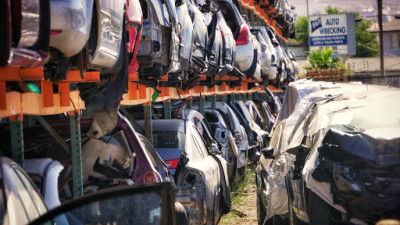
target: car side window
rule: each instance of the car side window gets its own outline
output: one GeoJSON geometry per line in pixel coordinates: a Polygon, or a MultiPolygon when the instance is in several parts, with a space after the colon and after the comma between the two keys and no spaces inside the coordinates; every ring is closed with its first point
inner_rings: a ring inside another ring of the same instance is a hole
{"type": "Polygon", "coordinates": [[[195,127],[193,125],[192,136],[193,141],[195,148],[196,146],[196,151],[194,152],[198,152],[199,156],[203,158],[205,158],[207,155],[206,147],[200,135],[195,127]]]}

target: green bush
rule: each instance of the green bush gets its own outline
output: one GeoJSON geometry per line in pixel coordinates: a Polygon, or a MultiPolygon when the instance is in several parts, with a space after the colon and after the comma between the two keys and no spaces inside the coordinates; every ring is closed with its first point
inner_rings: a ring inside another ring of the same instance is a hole
{"type": "Polygon", "coordinates": [[[332,48],[328,48],[324,50],[319,49],[310,51],[308,57],[307,55],[307,59],[311,66],[306,66],[303,68],[307,70],[318,69],[345,69],[345,65],[343,64],[343,60],[341,57],[333,55],[333,50],[332,48]]]}

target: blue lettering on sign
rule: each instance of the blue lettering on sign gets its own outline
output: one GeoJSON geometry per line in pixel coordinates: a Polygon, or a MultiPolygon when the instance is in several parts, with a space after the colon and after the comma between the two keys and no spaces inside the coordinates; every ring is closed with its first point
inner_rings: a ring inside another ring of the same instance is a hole
{"type": "Polygon", "coordinates": [[[310,46],[322,46],[341,45],[347,45],[347,36],[345,35],[339,35],[335,36],[324,36],[314,37],[310,37],[310,46]]]}
{"type": "Polygon", "coordinates": [[[326,25],[332,25],[330,26],[335,25],[339,25],[339,18],[328,18],[326,21],[326,25]]]}
{"type": "Polygon", "coordinates": [[[317,29],[321,27],[322,27],[322,21],[320,16],[319,18],[315,20],[311,20],[311,23],[312,33],[317,29]]]}

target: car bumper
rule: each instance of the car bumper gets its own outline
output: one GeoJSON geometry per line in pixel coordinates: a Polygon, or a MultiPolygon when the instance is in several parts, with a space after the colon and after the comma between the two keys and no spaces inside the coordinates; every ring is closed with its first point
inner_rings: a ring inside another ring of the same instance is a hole
{"type": "Polygon", "coordinates": [[[243,72],[244,71],[248,70],[252,65],[254,56],[254,50],[251,42],[250,41],[245,45],[236,45],[236,51],[235,66],[239,68],[239,70],[243,72]]]}
{"type": "Polygon", "coordinates": [[[60,33],[51,34],[50,39],[50,46],[56,48],[62,52],[66,57],[70,57],[80,52],[87,42],[89,38],[92,18],[93,4],[93,0],[84,1],[80,0],[61,1],[57,0],[50,0],[51,12],[51,30],[60,33]]]}
{"type": "Polygon", "coordinates": [[[273,81],[274,79],[275,81],[278,71],[277,67],[276,65],[272,65],[269,70],[268,75],[268,79],[273,81]]]}

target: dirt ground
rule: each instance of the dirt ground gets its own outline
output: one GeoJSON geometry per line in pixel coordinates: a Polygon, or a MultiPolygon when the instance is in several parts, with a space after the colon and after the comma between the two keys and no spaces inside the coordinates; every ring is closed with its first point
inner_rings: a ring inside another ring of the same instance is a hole
{"type": "Polygon", "coordinates": [[[233,224],[238,225],[258,225],[257,219],[256,196],[256,186],[253,181],[250,185],[243,189],[244,195],[237,204],[233,202],[231,210],[228,214],[223,216],[219,224],[222,225],[229,225],[233,224]]]}

